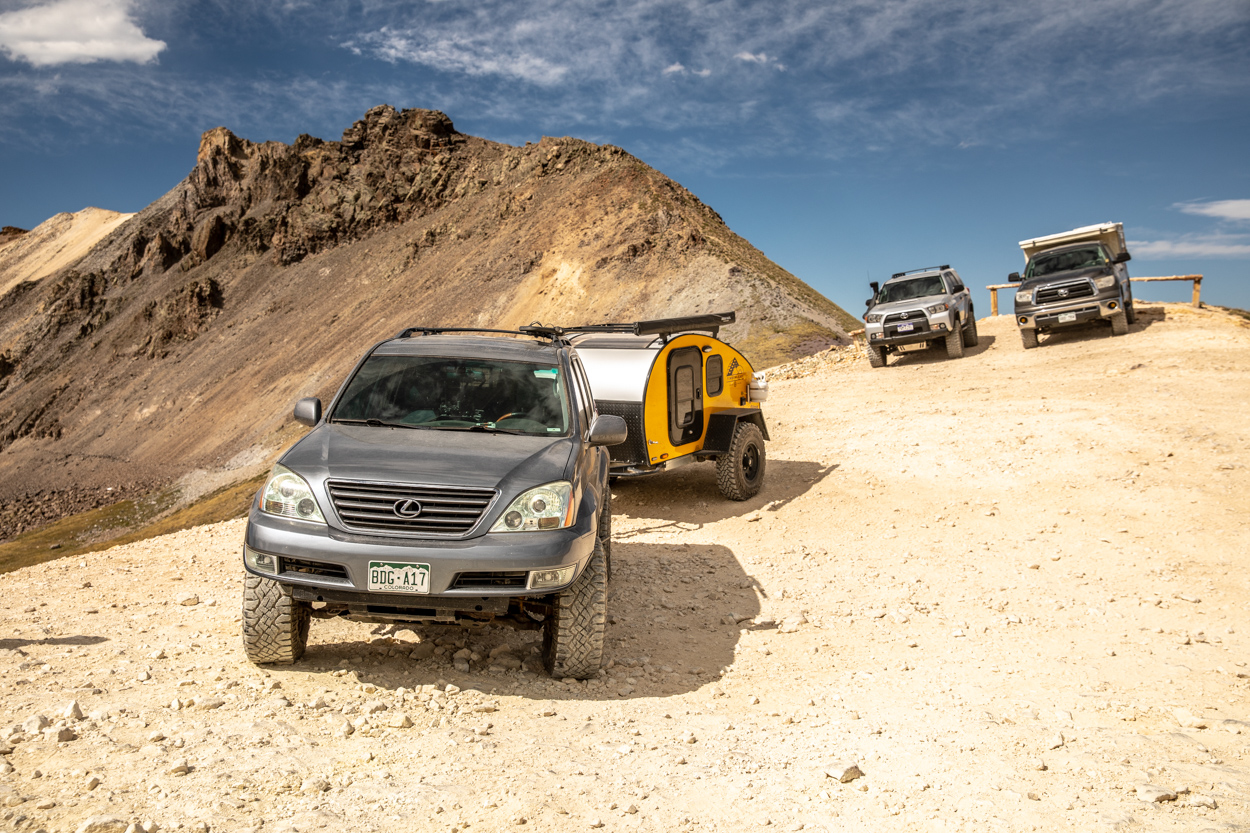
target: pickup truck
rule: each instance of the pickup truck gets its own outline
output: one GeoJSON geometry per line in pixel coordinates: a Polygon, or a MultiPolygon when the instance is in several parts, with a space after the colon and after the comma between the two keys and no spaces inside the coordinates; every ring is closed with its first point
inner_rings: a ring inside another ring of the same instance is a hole
{"type": "Polygon", "coordinates": [[[1104,223],[1019,242],[1027,262],[1024,273],[1010,273],[1008,281],[1020,284],[1015,294],[1014,314],[1026,349],[1037,348],[1039,333],[1094,320],[1108,320],[1113,335],[1124,335],[1135,319],[1130,280],[1125,264],[1130,260],[1121,223],[1104,223]]]}

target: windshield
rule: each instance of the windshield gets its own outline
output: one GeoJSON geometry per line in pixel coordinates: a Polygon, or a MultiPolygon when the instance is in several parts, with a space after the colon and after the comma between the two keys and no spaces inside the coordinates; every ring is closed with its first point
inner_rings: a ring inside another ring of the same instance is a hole
{"type": "Polygon", "coordinates": [[[1043,253],[1036,256],[1028,263],[1025,274],[1026,279],[1050,275],[1070,271],[1104,266],[1108,262],[1101,247],[1096,246],[1069,251],[1052,253],[1043,253]]]}
{"type": "Polygon", "coordinates": [[[881,290],[878,299],[878,303],[882,304],[946,294],[941,278],[936,275],[927,275],[909,279],[889,282],[881,290]]]}
{"type": "Polygon", "coordinates": [[[335,422],[357,422],[442,430],[489,429],[533,435],[566,435],[569,429],[569,407],[559,367],[525,362],[437,357],[371,356],[353,377],[331,419],[335,422]]]}

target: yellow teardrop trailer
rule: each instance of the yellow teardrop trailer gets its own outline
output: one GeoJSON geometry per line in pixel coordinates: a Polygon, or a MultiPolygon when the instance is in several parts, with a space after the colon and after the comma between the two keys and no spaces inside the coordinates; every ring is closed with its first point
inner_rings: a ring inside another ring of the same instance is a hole
{"type": "Polygon", "coordinates": [[[625,442],[610,447],[612,477],[636,477],[650,475],[696,461],[716,461],[718,488],[727,499],[742,501],[761,491],[766,467],[765,441],[769,438],[760,405],[768,396],[763,374],[756,374],[744,355],[717,337],[721,327],[735,322],[735,312],[722,313],[621,324],[601,324],[564,330],[582,360],[598,412],[623,417],[630,431],[625,442]]]}

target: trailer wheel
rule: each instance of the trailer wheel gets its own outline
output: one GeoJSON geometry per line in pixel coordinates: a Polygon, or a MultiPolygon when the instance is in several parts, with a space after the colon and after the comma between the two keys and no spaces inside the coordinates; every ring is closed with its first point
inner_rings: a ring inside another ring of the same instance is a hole
{"type": "Polygon", "coordinates": [[[611,491],[605,486],[598,524],[598,539],[602,546],[604,555],[606,580],[610,581],[612,577],[611,546],[611,529],[612,525],[611,510],[611,491]]]}
{"type": "Polygon", "coordinates": [[[301,658],[305,651],[309,634],[310,614],[307,606],[293,599],[290,588],[270,579],[248,574],[245,579],[242,619],[245,654],[251,662],[259,664],[290,664],[301,658]]]}
{"type": "Polygon", "coordinates": [[[570,587],[554,596],[552,613],[545,622],[542,655],[545,668],[552,677],[586,679],[597,675],[601,664],[606,620],[606,570],[602,543],[596,538],[593,552],[582,572],[570,587]]]}
{"type": "Polygon", "coordinates": [[[867,347],[870,366],[874,368],[878,368],[885,367],[887,363],[885,348],[875,346],[869,343],[867,347]]]}
{"type": "Polygon", "coordinates": [[[974,313],[970,312],[968,323],[963,332],[963,341],[965,346],[970,347],[974,347],[978,345],[979,341],[979,336],[977,328],[977,322],[974,313]]]}
{"type": "Polygon", "coordinates": [[[762,486],[766,465],[765,447],[762,434],[758,426],[751,422],[741,421],[736,427],[727,452],[717,459],[717,479],[719,490],[726,499],[743,501],[757,494],[762,486]]]}
{"type": "Polygon", "coordinates": [[[964,344],[962,334],[962,329],[957,328],[945,337],[945,343],[947,358],[952,359],[962,358],[964,353],[964,344]]]}
{"type": "Polygon", "coordinates": [[[1020,330],[1024,349],[1032,349],[1038,347],[1038,330],[1029,328],[1020,330]]]}
{"type": "Polygon", "coordinates": [[[1113,336],[1119,336],[1127,334],[1128,330],[1128,323],[1126,313],[1123,310],[1111,316],[1110,319],[1113,336]]]}

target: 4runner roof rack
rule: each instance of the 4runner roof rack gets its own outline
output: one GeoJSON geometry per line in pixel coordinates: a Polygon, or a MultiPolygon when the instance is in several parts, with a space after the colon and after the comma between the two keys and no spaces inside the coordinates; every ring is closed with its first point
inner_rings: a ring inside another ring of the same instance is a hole
{"type": "Polygon", "coordinates": [[[677,332],[692,331],[709,331],[715,338],[721,326],[732,324],[736,321],[736,311],[727,312],[624,323],[597,324],[563,328],[561,332],[582,334],[599,333],[626,333],[638,336],[649,335],[658,335],[666,338],[677,332]]]}
{"type": "Polygon", "coordinates": [[[909,270],[904,272],[894,273],[891,277],[891,279],[901,277],[909,274],[944,270],[951,269],[949,264],[938,266],[909,270]]]}

